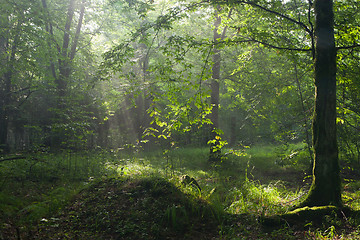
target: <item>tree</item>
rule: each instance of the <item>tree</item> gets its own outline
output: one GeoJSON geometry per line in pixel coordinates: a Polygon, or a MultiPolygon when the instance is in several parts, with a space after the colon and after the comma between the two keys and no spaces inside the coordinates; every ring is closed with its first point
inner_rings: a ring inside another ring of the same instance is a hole
{"type": "Polygon", "coordinates": [[[0,62],[1,66],[0,73],[0,152],[6,152],[10,150],[10,145],[8,141],[10,129],[15,130],[12,132],[16,132],[23,130],[23,126],[19,120],[19,111],[21,105],[26,101],[33,91],[34,84],[39,76],[39,71],[40,67],[39,60],[43,55],[41,51],[42,40],[40,36],[42,36],[41,30],[36,29],[36,25],[42,20],[37,13],[39,7],[37,2],[24,2],[18,1],[11,2],[6,1],[0,3],[0,23],[1,27],[0,32],[0,62]]]}
{"type": "Polygon", "coordinates": [[[64,33],[62,41],[62,47],[60,47],[60,43],[57,42],[53,31],[53,20],[48,7],[46,0],[42,0],[42,5],[46,14],[46,20],[45,24],[46,30],[52,39],[49,42],[49,47],[52,47],[58,51],[58,71],[56,71],[54,62],[51,60],[50,65],[51,72],[56,84],[59,97],[61,98],[65,96],[68,81],[71,73],[71,64],[74,60],[80,35],[83,22],[84,15],[85,9],[85,3],[86,2],[82,1],[80,9],[79,17],[75,33],[73,37],[72,45],[70,44],[71,38],[71,27],[73,19],[75,12],[75,0],[70,0],[69,2],[64,29],[64,33]],[[51,45],[55,42],[55,46],[51,45]]]}
{"type": "MultiPolygon", "coordinates": [[[[210,85],[211,93],[210,103],[212,107],[210,118],[211,122],[210,129],[210,152],[209,161],[219,161],[221,157],[221,145],[220,138],[219,113],[220,84],[221,66],[221,51],[218,46],[219,42],[224,39],[226,33],[227,27],[224,28],[221,34],[219,33],[219,29],[221,22],[221,17],[218,13],[222,10],[220,6],[216,6],[214,12],[215,17],[213,35],[214,46],[212,60],[213,60],[212,71],[212,76],[210,85]]],[[[231,14],[230,10],[229,17],[231,14]]]]}
{"type": "Polygon", "coordinates": [[[313,140],[314,154],[313,181],[308,196],[301,205],[306,206],[314,206],[331,205],[342,206],[341,195],[341,184],[336,131],[336,51],[334,33],[334,23],[333,0],[315,0],[314,4],[315,20],[315,85],[316,89],[315,106],[315,110],[313,120],[313,140]]]}
{"type": "MultiPolygon", "coordinates": [[[[71,80],[75,80],[72,74],[75,67],[75,57],[78,50],[79,40],[81,36],[84,16],[85,12],[85,1],[70,0],[61,7],[67,8],[64,27],[60,33],[53,28],[53,24],[62,25],[56,20],[57,15],[52,14],[55,5],[48,5],[46,0],[42,0],[42,5],[45,18],[45,28],[48,35],[48,42],[50,58],[48,64],[49,73],[46,74],[54,81],[56,89],[55,94],[56,103],[51,106],[53,115],[51,122],[52,128],[49,144],[54,147],[59,147],[65,140],[71,136],[77,138],[81,129],[86,127],[77,121],[84,123],[85,115],[82,120],[76,118],[76,113],[87,114],[85,109],[77,109],[79,103],[78,98],[70,93],[71,86],[69,87],[71,80]],[[77,20],[74,20],[77,8],[79,8],[78,16],[77,20]],[[72,27],[75,22],[77,27],[72,27]],[[60,35],[63,35],[60,41],[60,35]],[[78,104],[73,104],[75,102],[78,104]]],[[[59,16],[63,16],[62,12],[59,16]]]]}
{"type": "MultiPolygon", "coordinates": [[[[132,103],[137,107],[129,108],[132,122],[138,133],[138,140],[141,140],[142,135],[152,135],[157,143],[159,139],[174,140],[172,133],[191,130],[191,125],[197,125],[201,129],[199,115],[206,116],[210,113],[203,109],[208,109],[208,103],[203,100],[203,96],[208,94],[208,89],[203,82],[208,73],[210,64],[199,64],[199,58],[209,58],[213,43],[206,45],[206,54],[188,51],[198,47],[194,37],[190,37],[188,32],[194,33],[188,27],[190,22],[187,16],[179,16],[182,11],[182,7],[177,6],[168,9],[163,15],[157,9],[146,17],[146,21],[134,20],[128,24],[138,26],[131,35],[131,39],[107,52],[103,66],[108,69],[112,69],[116,76],[113,81],[121,82],[124,87],[120,90],[128,93],[136,99],[132,103]],[[187,19],[174,27],[176,19],[187,19]],[[188,62],[190,54],[196,55],[188,62]]],[[[203,140],[208,140],[207,133],[203,140]]],[[[198,18],[199,14],[192,14],[198,18]]],[[[206,33],[210,32],[208,28],[206,33]]]]}
{"type": "MultiPolygon", "coordinates": [[[[312,1],[308,2],[309,6],[308,17],[310,28],[300,20],[288,16],[277,10],[277,6],[282,7],[282,3],[276,2],[269,5],[261,5],[262,1],[232,1],[231,4],[237,3],[243,3],[254,7],[268,14],[272,14],[278,18],[269,19],[275,22],[279,19],[283,19],[301,28],[310,36],[311,42],[311,51],[315,57],[314,63],[315,93],[315,106],[312,129],[313,135],[314,158],[313,169],[313,181],[308,196],[301,205],[306,206],[315,206],[330,205],[341,206],[341,187],[340,172],[336,131],[336,57],[337,51],[335,45],[333,0],[316,0],[313,4],[315,17],[314,30],[311,18],[311,9],[312,1]]],[[[255,30],[255,37],[251,37],[250,41],[260,43],[269,47],[280,49],[303,51],[308,51],[308,49],[278,46],[274,45],[274,39],[269,30],[255,30]],[[271,38],[268,40],[264,40],[266,36],[271,38]]],[[[214,4],[219,4],[219,1],[213,1],[214,4]]],[[[226,4],[230,4],[227,0],[226,4]]]]}

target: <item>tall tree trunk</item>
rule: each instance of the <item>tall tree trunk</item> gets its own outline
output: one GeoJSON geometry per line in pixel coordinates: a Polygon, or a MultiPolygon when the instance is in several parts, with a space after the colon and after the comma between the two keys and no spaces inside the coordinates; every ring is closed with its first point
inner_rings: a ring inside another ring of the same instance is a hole
{"type": "MultiPolygon", "coordinates": [[[[7,151],[7,135],[8,129],[6,107],[6,99],[7,95],[6,90],[7,89],[5,75],[3,75],[0,79],[0,153],[4,152],[2,151],[7,151]]],[[[0,63],[2,66],[6,66],[7,60],[7,39],[5,36],[4,30],[2,30],[0,36],[0,63]]],[[[1,22],[1,25],[5,26],[9,23],[5,22],[1,22]]]]}
{"type": "Polygon", "coordinates": [[[212,77],[210,85],[211,91],[211,97],[210,101],[212,108],[211,114],[210,115],[210,119],[212,123],[210,127],[210,140],[215,141],[210,144],[210,150],[209,161],[218,161],[220,157],[221,151],[217,146],[219,143],[217,137],[217,129],[219,129],[219,100],[220,86],[219,86],[221,66],[221,55],[220,51],[217,47],[216,43],[221,39],[221,35],[218,33],[221,22],[221,18],[218,14],[218,10],[216,8],[215,13],[215,18],[213,36],[214,46],[212,60],[213,60],[212,73],[212,77]]]}
{"type": "Polygon", "coordinates": [[[333,0],[315,0],[314,4],[315,18],[315,85],[316,89],[315,102],[315,109],[313,123],[313,138],[314,154],[313,181],[308,196],[301,205],[304,206],[316,206],[331,205],[342,206],[341,195],[341,187],[340,170],[338,156],[338,150],[336,132],[336,52],[334,36],[334,25],[333,0]]]}
{"type": "Polygon", "coordinates": [[[70,33],[71,25],[74,14],[74,10],[75,0],[70,0],[67,15],[63,39],[63,45],[61,51],[61,58],[59,58],[59,76],[56,80],[57,87],[58,93],[60,98],[64,96],[66,91],[68,78],[70,73],[70,61],[68,57],[68,51],[70,43],[70,33]]]}
{"type": "Polygon", "coordinates": [[[60,54],[60,47],[56,42],[53,32],[53,27],[50,15],[47,4],[46,0],[42,0],[42,5],[44,9],[45,15],[45,20],[46,18],[45,24],[45,28],[47,32],[48,32],[50,37],[47,42],[48,43],[50,58],[50,69],[53,79],[57,79],[57,77],[54,60],[53,56],[51,56],[51,52],[50,49],[52,48],[52,44],[50,43],[55,42],[56,44],[56,48],[59,54],[60,54]]]}
{"type": "MultiPolygon", "coordinates": [[[[212,110],[210,115],[210,119],[212,123],[210,127],[210,140],[214,141],[210,145],[210,150],[209,161],[219,161],[221,156],[221,150],[219,147],[220,142],[219,141],[219,132],[218,134],[219,126],[219,115],[220,85],[221,59],[221,53],[216,44],[224,38],[226,33],[227,27],[224,28],[221,34],[219,33],[219,29],[221,22],[221,17],[218,13],[221,9],[218,5],[215,10],[215,18],[213,36],[214,46],[212,60],[213,60],[212,73],[212,77],[210,85],[211,91],[211,97],[210,102],[212,106],[212,110]]],[[[230,17],[232,10],[230,10],[228,17],[230,17]]]]}
{"type": "MultiPolygon", "coordinates": [[[[45,26],[50,38],[48,42],[49,48],[55,46],[57,50],[57,57],[50,56],[50,70],[55,82],[57,93],[57,106],[58,111],[54,112],[53,120],[55,119],[53,123],[57,123],[64,124],[63,114],[67,109],[66,98],[68,88],[68,84],[71,73],[72,67],[71,65],[75,57],[78,43],[81,31],[85,9],[85,1],[82,0],[80,7],[79,18],[77,24],[75,33],[73,37],[71,37],[71,27],[72,25],[76,7],[76,0],[69,0],[68,5],[63,36],[62,40],[62,44],[59,44],[54,36],[52,22],[46,0],[42,0],[42,4],[47,20],[45,26]],[[58,64],[58,69],[56,70],[53,59],[57,58],[58,64]]],[[[66,137],[61,131],[59,132],[54,132],[51,137],[51,147],[59,147],[66,137]]]]}
{"type": "MultiPolygon", "coordinates": [[[[20,34],[16,34],[10,46],[9,41],[6,37],[0,36],[0,53],[2,57],[1,62],[5,67],[6,65],[5,71],[1,77],[1,84],[4,86],[1,86],[0,109],[0,152],[8,152],[9,148],[7,140],[8,136],[9,117],[9,109],[11,101],[12,78],[13,78],[15,60],[20,34]],[[10,56],[7,56],[7,51],[10,51],[10,56]]],[[[20,27],[23,21],[17,21],[16,32],[19,32],[20,27]]]]}
{"type": "MultiPolygon", "coordinates": [[[[141,54],[140,61],[139,61],[141,72],[143,84],[144,84],[142,92],[139,96],[141,102],[141,106],[139,110],[138,115],[140,123],[139,129],[140,131],[138,135],[138,141],[139,141],[145,137],[144,135],[144,131],[149,127],[150,127],[151,118],[148,113],[149,107],[150,109],[151,102],[150,98],[148,96],[148,87],[147,82],[149,81],[148,76],[149,78],[149,54],[150,54],[148,46],[144,43],[142,43],[141,45],[140,43],[141,54]]],[[[146,149],[150,147],[150,146],[151,145],[148,144],[144,145],[145,150],[146,149]]],[[[145,38],[144,33],[143,34],[142,38],[145,38]]]]}
{"type": "Polygon", "coordinates": [[[53,77],[57,86],[59,97],[65,96],[67,85],[68,79],[71,73],[71,64],[75,56],[83,22],[84,15],[85,11],[85,0],[83,0],[81,4],[79,17],[77,25],[75,34],[72,42],[70,51],[69,52],[70,44],[70,36],[71,26],[75,10],[75,0],[70,0],[69,3],[66,20],[64,31],[63,42],[62,47],[55,41],[53,30],[52,23],[47,4],[46,0],[42,0],[42,5],[44,9],[47,20],[45,27],[51,38],[48,42],[49,48],[51,48],[51,42],[55,43],[58,52],[60,56],[58,59],[59,69],[59,76],[57,76],[54,63],[51,58],[50,68],[53,77]]]}
{"type": "MultiPolygon", "coordinates": [[[[80,12],[80,16],[79,17],[78,22],[74,39],[71,47],[70,58],[70,62],[72,62],[75,56],[78,42],[80,35],[83,21],[85,10],[85,0],[83,0],[81,4],[80,12]]],[[[69,73],[70,75],[70,72],[69,73]]]]}

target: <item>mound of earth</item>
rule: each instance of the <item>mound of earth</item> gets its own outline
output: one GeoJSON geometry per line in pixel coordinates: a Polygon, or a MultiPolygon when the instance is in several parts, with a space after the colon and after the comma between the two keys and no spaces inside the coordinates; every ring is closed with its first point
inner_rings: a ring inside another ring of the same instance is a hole
{"type": "Polygon", "coordinates": [[[33,239],[146,239],[215,239],[219,237],[215,213],[209,205],[199,200],[193,200],[168,181],[160,178],[147,178],[135,179],[108,179],[97,182],[80,192],[69,206],[57,217],[43,221],[33,239]]]}

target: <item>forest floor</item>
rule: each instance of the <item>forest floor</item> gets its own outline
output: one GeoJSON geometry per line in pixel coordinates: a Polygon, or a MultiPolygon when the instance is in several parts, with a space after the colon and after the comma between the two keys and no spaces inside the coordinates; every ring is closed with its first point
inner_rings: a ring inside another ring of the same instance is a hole
{"type": "MultiPolygon", "coordinates": [[[[287,224],[275,227],[267,227],[262,224],[263,217],[284,213],[298,203],[306,192],[310,181],[302,167],[296,166],[280,166],[268,162],[273,155],[266,157],[262,154],[243,157],[246,161],[229,158],[219,165],[210,166],[201,153],[181,153],[177,156],[153,156],[119,159],[118,154],[110,162],[105,156],[101,156],[102,160],[92,167],[90,157],[85,165],[95,172],[83,174],[88,177],[78,177],[83,168],[79,155],[69,157],[59,156],[64,164],[51,168],[47,157],[28,158],[30,162],[21,166],[28,170],[26,175],[14,171],[14,167],[21,168],[13,162],[14,166],[2,165],[2,170],[12,169],[14,176],[5,178],[6,171],[2,171],[2,188],[0,194],[0,239],[127,239],[360,239],[359,220],[335,215],[326,216],[321,222],[304,222],[294,225],[287,224]],[[194,186],[181,184],[180,176],[185,173],[194,176],[201,188],[201,192],[194,186]],[[92,169],[102,164],[105,169],[92,169]],[[53,172],[49,176],[39,170],[53,172]],[[29,170],[32,174],[29,181],[29,170]],[[76,168],[77,172],[69,170],[76,168]],[[66,175],[67,170],[72,174],[66,175]],[[184,162],[183,157],[189,160],[184,162]]],[[[356,170],[346,167],[342,172],[344,183],[343,203],[358,211],[360,199],[359,194],[360,178],[356,170]]],[[[53,154],[50,159],[58,164],[53,154]]]]}

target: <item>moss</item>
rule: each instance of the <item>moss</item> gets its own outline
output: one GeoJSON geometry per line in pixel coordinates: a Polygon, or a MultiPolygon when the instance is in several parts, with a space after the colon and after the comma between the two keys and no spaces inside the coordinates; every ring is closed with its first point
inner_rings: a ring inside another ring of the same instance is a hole
{"type": "Polygon", "coordinates": [[[333,213],[338,211],[338,208],[330,205],[330,206],[310,207],[305,207],[297,209],[294,210],[282,215],[283,218],[297,220],[316,220],[320,218],[320,220],[323,216],[332,214],[333,213]]]}
{"type": "Polygon", "coordinates": [[[329,215],[336,214],[341,210],[334,206],[328,205],[330,206],[311,207],[307,207],[299,208],[284,214],[266,217],[261,219],[263,225],[269,227],[274,227],[282,225],[292,225],[300,223],[313,222],[321,222],[324,216],[329,215]]]}

